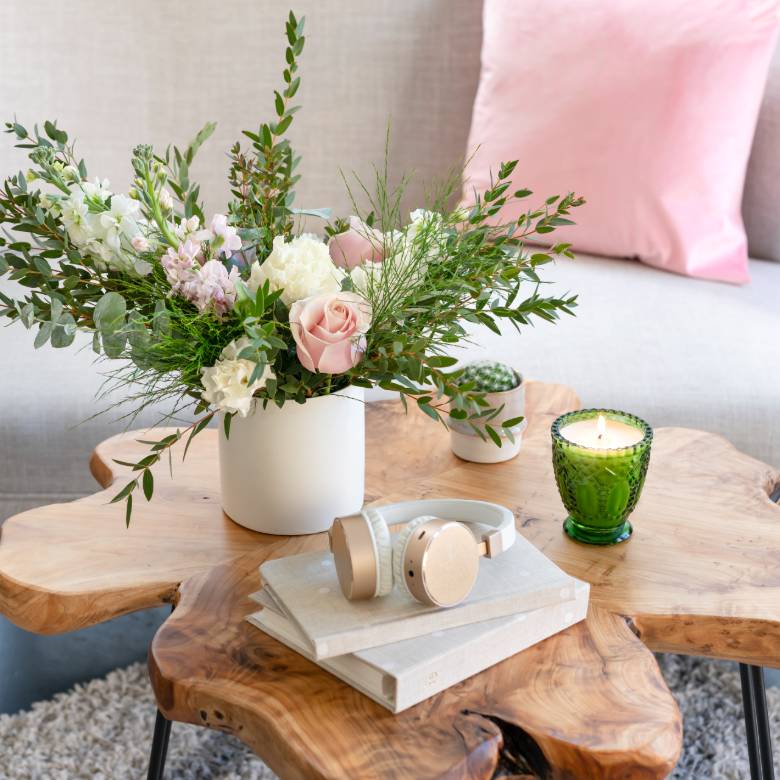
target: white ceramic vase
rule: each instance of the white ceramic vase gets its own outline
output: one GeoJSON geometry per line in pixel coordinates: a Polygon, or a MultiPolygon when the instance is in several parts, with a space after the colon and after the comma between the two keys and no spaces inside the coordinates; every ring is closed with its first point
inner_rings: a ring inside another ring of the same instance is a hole
{"type": "Polygon", "coordinates": [[[363,389],[350,387],[335,394],[317,397],[302,404],[287,401],[281,409],[271,403],[264,410],[259,403],[245,419],[235,415],[231,421],[229,438],[225,438],[224,427],[220,424],[219,455],[223,511],[235,522],[256,531],[280,535],[300,535],[327,531],[336,517],[355,513],[361,509],[364,497],[365,451],[365,414],[363,389]]]}

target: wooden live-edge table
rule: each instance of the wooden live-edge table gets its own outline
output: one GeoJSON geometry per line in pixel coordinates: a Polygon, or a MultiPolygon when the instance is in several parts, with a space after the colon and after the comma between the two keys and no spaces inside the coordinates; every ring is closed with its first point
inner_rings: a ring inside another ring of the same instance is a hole
{"type": "MultiPolygon", "coordinates": [[[[236,734],[284,778],[482,778],[529,775],[556,778],[649,778],[666,776],[676,762],[681,746],[681,716],[650,651],[658,649],[741,661],[753,729],[751,759],[766,762],[768,740],[759,666],[780,663],[780,510],[768,496],[780,480],[776,471],[740,453],[721,437],[685,429],[657,429],[644,497],[632,517],[635,531],[631,542],[607,549],[576,544],[562,533],[563,510],[552,476],[548,428],[556,415],[578,406],[576,394],[562,386],[528,383],[528,427],[520,455],[508,463],[486,466],[461,462],[450,453],[447,433],[421,415],[404,416],[398,403],[370,404],[367,428],[367,499],[387,501],[438,496],[478,498],[504,503],[515,511],[520,531],[569,573],[592,583],[591,606],[587,620],[396,716],[242,620],[255,607],[247,596],[259,587],[258,565],[267,558],[325,547],[324,536],[275,537],[256,534],[234,525],[219,510],[215,432],[204,430],[170,480],[166,465],[156,473],[154,501],[137,503],[130,529],[125,531],[122,511],[106,503],[114,488],[75,502],[33,509],[8,520],[0,531],[0,610],[18,625],[44,634],[88,626],[133,610],[169,603],[177,607],[155,636],[148,661],[160,710],[151,773],[161,773],[169,719],[196,723],[236,734]]],[[[131,460],[144,450],[130,434],[109,439],[96,449],[90,466],[105,487],[124,472],[112,459],[131,460]]]]}

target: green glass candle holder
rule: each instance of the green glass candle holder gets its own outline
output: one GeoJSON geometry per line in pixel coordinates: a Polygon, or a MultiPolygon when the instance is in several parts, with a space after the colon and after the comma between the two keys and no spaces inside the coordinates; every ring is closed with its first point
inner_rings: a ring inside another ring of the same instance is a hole
{"type": "Polygon", "coordinates": [[[586,409],[565,414],[555,419],[551,430],[554,473],[561,498],[569,515],[564,522],[564,530],[567,535],[580,542],[599,545],[615,544],[627,540],[633,531],[627,519],[636,506],[643,487],[649,463],[653,433],[651,427],[642,419],[624,412],[606,409],[586,409]],[[614,448],[587,446],[570,441],[561,434],[562,430],[572,423],[584,420],[595,420],[600,416],[635,428],[643,435],[636,444],[614,448]]]}

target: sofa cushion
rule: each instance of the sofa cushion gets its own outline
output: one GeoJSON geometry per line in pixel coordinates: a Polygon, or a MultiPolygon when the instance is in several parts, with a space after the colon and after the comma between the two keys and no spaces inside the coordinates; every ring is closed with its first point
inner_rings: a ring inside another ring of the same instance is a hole
{"type": "MultiPolygon", "coordinates": [[[[19,506],[56,501],[95,491],[96,485],[89,472],[89,457],[95,445],[104,439],[126,429],[131,421],[119,419],[131,409],[113,405],[112,400],[96,400],[104,381],[101,372],[107,369],[108,363],[96,363],[90,338],[81,333],[70,348],[56,350],[47,345],[37,350],[33,348],[34,331],[27,331],[19,322],[0,328],[0,348],[5,374],[0,386],[0,503],[0,521],[4,518],[2,502],[7,502],[8,511],[19,506]]],[[[134,429],[159,423],[162,410],[148,410],[131,424],[134,429]]]]}
{"type": "Polygon", "coordinates": [[[748,167],[742,208],[751,256],[780,261],[780,46],[777,46],[771,64],[748,167]]]}
{"type": "Polygon", "coordinates": [[[673,425],[698,428],[723,434],[742,450],[773,465],[780,466],[780,416],[778,412],[778,389],[780,385],[780,306],[780,264],[764,261],[750,261],[752,283],[743,287],[673,276],[634,262],[580,256],[574,261],[560,261],[548,275],[555,283],[541,293],[571,291],[580,294],[576,317],[565,317],[556,325],[544,324],[501,338],[487,331],[478,333],[479,346],[469,356],[502,358],[530,377],[569,384],[577,390],[584,405],[613,407],[636,413],[655,426],[673,425]]]}
{"type": "Polygon", "coordinates": [[[747,282],[747,241],[740,211],[746,168],[778,25],[778,2],[753,4],[749,14],[742,0],[726,0],[710,5],[663,0],[562,1],[540,4],[531,15],[526,5],[509,0],[485,0],[481,79],[475,103],[469,145],[473,151],[464,192],[465,203],[473,203],[473,190],[487,191],[501,161],[519,160],[513,183],[533,190],[536,197],[510,203],[500,212],[504,221],[518,217],[550,196],[573,190],[588,202],[575,213],[576,228],[563,227],[554,239],[571,242],[580,250],[619,257],[637,257],[649,264],[682,274],[739,283],[747,282]]]}

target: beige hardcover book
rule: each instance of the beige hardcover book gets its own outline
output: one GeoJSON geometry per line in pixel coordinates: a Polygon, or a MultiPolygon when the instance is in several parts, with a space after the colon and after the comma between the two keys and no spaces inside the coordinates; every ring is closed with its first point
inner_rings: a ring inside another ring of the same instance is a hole
{"type": "Polygon", "coordinates": [[[364,601],[349,601],[341,594],[331,553],[322,552],[285,557],[265,562],[259,567],[264,583],[288,618],[293,621],[301,632],[311,655],[317,660],[337,656],[477,622],[559,604],[573,599],[576,580],[565,573],[519,534],[515,544],[499,557],[482,560],[477,581],[470,595],[459,605],[445,609],[424,605],[414,600],[398,586],[386,597],[364,601]]]}
{"type": "MultiPolygon", "coordinates": [[[[397,713],[479,672],[583,619],[587,612],[589,585],[577,581],[572,587],[572,599],[558,604],[506,617],[496,618],[358,652],[315,661],[324,669],[392,711],[397,713]]],[[[307,639],[297,627],[281,613],[269,593],[262,591],[254,599],[266,607],[246,618],[254,625],[309,659],[314,660],[307,639]]]]}

